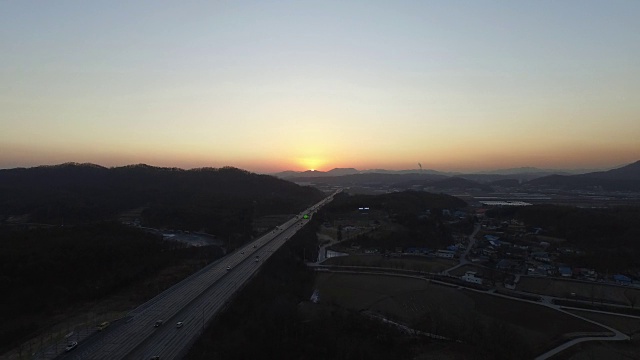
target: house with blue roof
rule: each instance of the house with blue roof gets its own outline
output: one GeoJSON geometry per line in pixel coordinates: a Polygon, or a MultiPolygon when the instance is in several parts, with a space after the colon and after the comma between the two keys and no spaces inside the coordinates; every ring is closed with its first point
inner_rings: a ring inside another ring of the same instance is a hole
{"type": "Polygon", "coordinates": [[[632,281],[630,278],[624,275],[620,274],[615,274],[617,275],[613,275],[613,279],[617,284],[624,285],[630,285],[632,281]]]}

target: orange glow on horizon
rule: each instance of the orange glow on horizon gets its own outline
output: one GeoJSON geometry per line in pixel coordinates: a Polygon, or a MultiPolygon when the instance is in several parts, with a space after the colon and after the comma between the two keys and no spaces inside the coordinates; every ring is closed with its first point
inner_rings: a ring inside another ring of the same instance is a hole
{"type": "Polygon", "coordinates": [[[316,157],[307,157],[303,158],[297,159],[296,163],[301,167],[303,171],[310,170],[315,171],[326,165],[326,161],[320,158],[316,157]]]}

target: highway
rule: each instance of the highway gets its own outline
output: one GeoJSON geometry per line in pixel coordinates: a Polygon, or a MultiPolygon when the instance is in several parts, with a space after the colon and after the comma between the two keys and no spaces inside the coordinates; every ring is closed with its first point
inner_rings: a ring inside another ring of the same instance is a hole
{"type": "Polygon", "coordinates": [[[311,216],[321,207],[333,199],[334,193],[258,239],[233,252],[172,287],[131,312],[128,316],[101,332],[80,343],[76,349],[67,354],[61,355],[57,359],[149,359],[157,355],[161,360],[182,358],[197,339],[214,316],[226,306],[237,292],[256,274],[263,263],[306,223],[303,214],[311,216]],[[157,327],[154,326],[158,320],[163,320],[163,324],[157,327]],[[179,321],[184,323],[180,329],[175,326],[179,321]]]}

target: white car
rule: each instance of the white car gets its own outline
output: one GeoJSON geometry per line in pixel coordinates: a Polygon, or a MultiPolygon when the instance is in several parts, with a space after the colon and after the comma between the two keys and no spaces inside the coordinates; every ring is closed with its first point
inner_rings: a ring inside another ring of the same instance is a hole
{"type": "Polygon", "coordinates": [[[183,327],[183,322],[181,321],[176,323],[176,328],[180,328],[183,327]]]}
{"type": "Polygon", "coordinates": [[[76,348],[78,344],[76,341],[72,341],[68,343],[65,349],[66,352],[68,352],[76,348]]]}
{"type": "Polygon", "coordinates": [[[231,270],[231,267],[229,266],[228,265],[226,269],[227,271],[231,270]]]}

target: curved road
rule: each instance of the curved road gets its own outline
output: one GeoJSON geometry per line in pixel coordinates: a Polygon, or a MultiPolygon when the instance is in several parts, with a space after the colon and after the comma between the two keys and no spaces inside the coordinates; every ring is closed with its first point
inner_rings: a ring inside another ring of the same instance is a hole
{"type": "MultiPolygon", "coordinates": [[[[424,277],[417,274],[406,274],[401,270],[390,268],[377,268],[382,271],[371,271],[373,268],[365,267],[351,266],[352,270],[345,270],[346,266],[339,266],[308,264],[318,270],[322,268],[332,272],[342,273],[363,274],[406,277],[422,279],[448,286],[454,286],[460,289],[464,289],[517,301],[521,301],[541,306],[545,306],[602,327],[613,333],[613,336],[587,336],[574,339],[566,342],[536,357],[535,360],[542,360],[547,359],[565,350],[578,343],[589,341],[622,341],[629,340],[630,337],[616,329],[567,311],[563,309],[574,309],[584,311],[591,311],[595,312],[621,316],[626,316],[626,315],[615,313],[609,313],[601,311],[577,308],[566,307],[549,303],[535,301],[513,297],[507,295],[496,293],[495,289],[485,290],[481,290],[465,287],[458,284],[453,284],[433,279],[429,280],[424,277]]],[[[626,317],[639,318],[635,316],[628,316],[626,317]]]]}
{"type": "Polygon", "coordinates": [[[467,256],[471,249],[475,243],[475,236],[478,232],[480,229],[480,224],[476,224],[472,233],[468,236],[469,240],[469,242],[466,248],[464,253],[460,256],[459,260],[459,264],[456,265],[450,268],[443,271],[444,275],[449,275],[449,272],[469,263],[468,259],[467,261],[467,256]]]}

